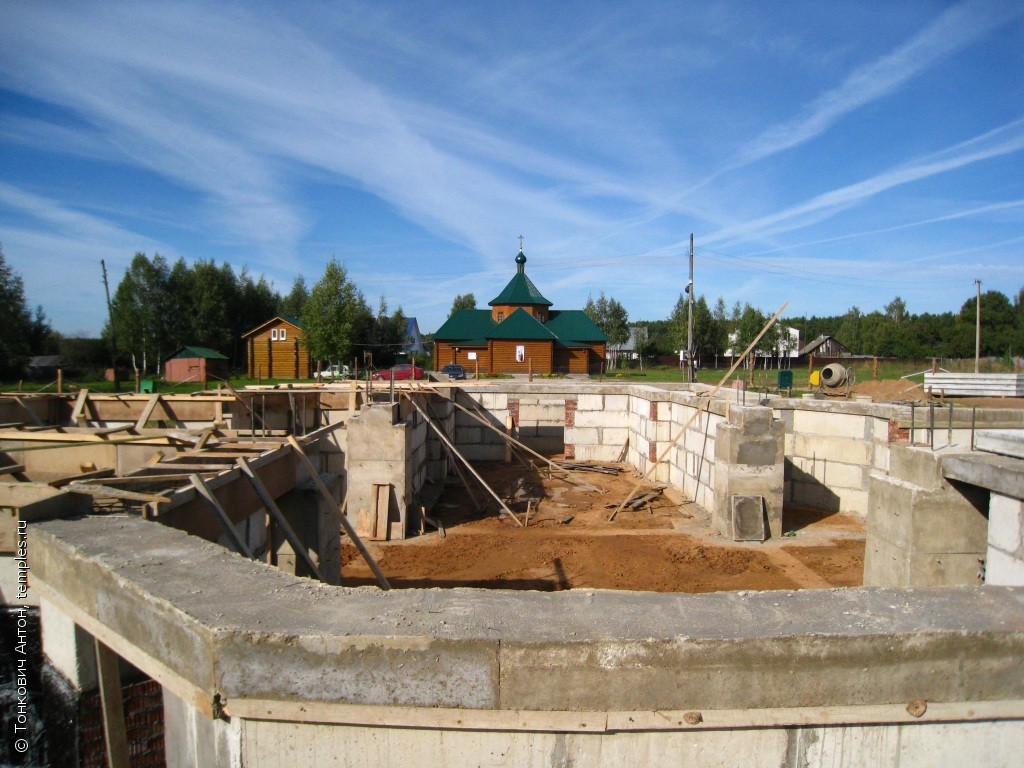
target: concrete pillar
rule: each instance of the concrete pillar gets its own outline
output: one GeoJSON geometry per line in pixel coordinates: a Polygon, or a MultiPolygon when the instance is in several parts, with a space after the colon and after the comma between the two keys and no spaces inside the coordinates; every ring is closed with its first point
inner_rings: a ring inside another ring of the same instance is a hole
{"type": "Polygon", "coordinates": [[[769,537],[782,536],[782,513],[784,482],[784,426],[782,421],[774,419],[771,408],[756,406],[731,406],[727,422],[718,424],[715,434],[714,505],[712,512],[713,524],[719,533],[730,539],[734,537],[732,522],[732,496],[763,496],[769,537]]]}
{"type": "Polygon", "coordinates": [[[376,507],[374,484],[389,484],[392,488],[388,517],[389,539],[404,539],[407,512],[411,497],[411,489],[407,488],[407,424],[398,422],[398,407],[385,404],[376,404],[365,409],[347,422],[347,454],[346,458],[348,486],[347,493],[348,516],[359,531],[359,510],[365,510],[365,514],[372,515],[376,507]]]}
{"type": "Polygon", "coordinates": [[[941,456],[927,449],[891,444],[888,473],[874,472],[870,474],[864,580],[864,586],[911,587],[978,584],[982,579],[982,565],[986,556],[988,491],[977,487],[945,480],[941,474],[941,456]]]}
{"type": "Polygon", "coordinates": [[[1013,586],[1024,586],[1024,541],[1022,535],[1024,528],[1024,500],[992,492],[989,505],[989,517],[985,574],[985,584],[991,584],[1013,586]]]}

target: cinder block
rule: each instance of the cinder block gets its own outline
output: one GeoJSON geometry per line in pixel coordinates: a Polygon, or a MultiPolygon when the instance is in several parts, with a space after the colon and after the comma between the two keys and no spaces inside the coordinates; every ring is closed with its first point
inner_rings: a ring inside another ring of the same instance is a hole
{"type": "Polygon", "coordinates": [[[483,434],[483,428],[478,426],[457,426],[455,438],[455,443],[461,449],[465,446],[481,443],[483,434]]]}
{"type": "Polygon", "coordinates": [[[988,544],[1009,553],[1017,553],[1021,547],[1021,523],[1024,516],[1024,501],[994,493],[991,493],[989,505],[988,544]]]}
{"type": "Polygon", "coordinates": [[[1016,586],[1024,586],[1024,560],[1001,551],[990,547],[987,551],[985,570],[985,584],[1016,586]]]}
{"type": "Polygon", "coordinates": [[[574,427],[572,428],[566,428],[566,435],[565,442],[577,445],[595,445],[600,444],[600,433],[597,428],[593,428],[574,427]],[[570,434],[572,439],[568,439],[570,434]]]}
{"type": "Polygon", "coordinates": [[[616,451],[621,450],[621,447],[626,441],[629,436],[629,430],[625,428],[602,428],[600,431],[601,439],[601,443],[612,446],[617,446],[616,451]]]}
{"type": "Polygon", "coordinates": [[[577,410],[575,417],[575,425],[586,427],[606,427],[627,429],[630,425],[630,414],[623,412],[601,411],[583,411],[577,410]]]}
{"type": "Polygon", "coordinates": [[[792,455],[819,458],[849,464],[869,465],[871,457],[871,445],[862,439],[854,439],[832,437],[820,435],[796,434],[794,438],[792,455]]]}
{"type": "MultiPolygon", "coordinates": [[[[604,411],[625,412],[629,410],[629,395],[604,395],[604,411]]],[[[581,400],[582,403],[582,395],[581,400]]]]}
{"type": "Polygon", "coordinates": [[[844,437],[857,440],[863,440],[865,436],[865,421],[868,417],[852,414],[845,414],[832,411],[828,412],[796,409],[794,413],[793,428],[794,433],[820,435],[834,437],[844,437]]]}
{"type": "Polygon", "coordinates": [[[584,411],[603,411],[606,409],[605,396],[597,394],[580,394],[578,398],[577,413],[584,411]]]}

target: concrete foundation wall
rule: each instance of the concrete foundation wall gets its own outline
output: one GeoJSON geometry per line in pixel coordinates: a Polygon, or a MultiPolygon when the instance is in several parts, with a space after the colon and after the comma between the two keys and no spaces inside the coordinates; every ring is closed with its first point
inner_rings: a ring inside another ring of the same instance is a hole
{"type": "Polygon", "coordinates": [[[401,729],[354,725],[338,726],[257,721],[243,721],[241,745],[245,765],[254,768],[278,768],[295,765],[315,765],[319,768],[361,768],[368,765],[416,765],[425,768],[466,768],[479,766],[541,768],[582,765],[595,767],[656,766],[775,768],[794,765],[803,768],[923,768],[942,765],[1015,766],[1024,747],[1024,729],[1019,721],[998,722],[780,728],[626,733],[566,733],[401,729]]]}
{"type": "Polygon", "coordinates": [[[225,552],[221,547],[158,524],[128,517],[110,516],[38,523],[29,531],[33,573],[46,600],[165,686],[168,765],[263,766],[384,764],[465,765],[667,764],[686,759],[694,765],[926,765],[938,763],[1012,765],[1024,743],[1024,680],[1018,670],[1024,647],[1024,602],[1020,588],[990,587],[913,590],[857,589],[699,595],[663,595],[595,590],[548,593],[471,590],[404,590],[344,589],[302,580],[225,552]]]}

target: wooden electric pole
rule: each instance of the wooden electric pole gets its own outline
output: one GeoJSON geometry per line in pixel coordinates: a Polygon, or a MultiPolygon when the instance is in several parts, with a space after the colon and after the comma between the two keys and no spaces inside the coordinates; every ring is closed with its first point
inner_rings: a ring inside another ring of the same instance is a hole
{"type": "Polygon", "coordinates": [[[687,381],[691,383],[695,381],[694,371],[693,348],[693,326],[694,320],[693,316],[694,296],[694,236],[692,232],[690,236],[689,259],[689,281],[687,286],[688,300],[687,347],[687,360],[688,370],[687,381]]]}
{"type": "Polygon", "coordinates": [[[980,368],[980,359],[981,319],[981,280],[975,279],[976,287],[976,347],[974,373],[978,375],[980,368]]]}
{"type": "Polygon", "coordinates": [[[113,316],[106,270],[104,260],[101,259],[102,278],[104,284],[110,329],[110,336],[111,356],[114,387],[115,391],[120,391],[120,380],[117,366],[116,351],[116,342],[114,318],[113,316]]]}

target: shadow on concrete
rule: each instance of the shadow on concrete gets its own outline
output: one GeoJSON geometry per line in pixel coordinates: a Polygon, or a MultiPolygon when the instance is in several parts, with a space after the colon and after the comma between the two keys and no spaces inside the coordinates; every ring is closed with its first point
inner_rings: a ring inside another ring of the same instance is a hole
{"type": "Polygon", "coordinates": [[[827,513],[839,512],[841,508],[839,496],[811,474],[799,468],[788,458],[784,461],[785,503],[821,510],[827,513]]]}

